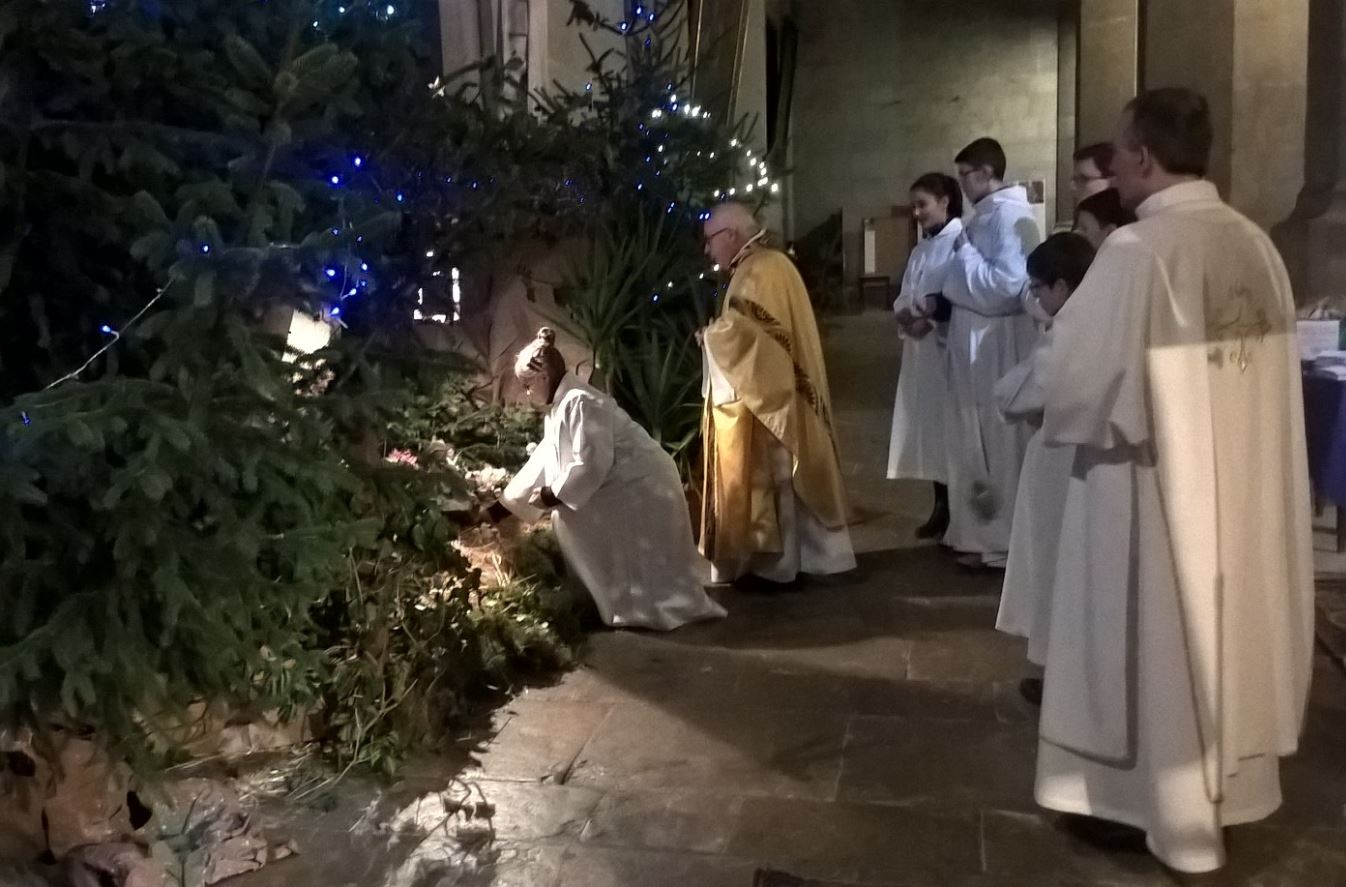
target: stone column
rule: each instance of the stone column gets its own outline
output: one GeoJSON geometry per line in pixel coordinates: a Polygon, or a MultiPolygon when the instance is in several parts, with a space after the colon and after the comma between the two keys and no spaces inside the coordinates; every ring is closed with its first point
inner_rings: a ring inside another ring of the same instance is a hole
{"type": "Polygon", "coordinates": [[[1069,182],[1073,172],[1073,153],[1076,147],[1078,103],[1077,87],[1079,79],[1079,10],[1065,10],[1058,20],[1057,90],[1057,160],[1055,198],[1055,215],[1058,226],[1072,223],[1074,212],[1074,204],[1069,182]]]}
{"type": "Polygon", "coordinates": [[[1114,137],[1118,117],[1123,107],[1136,94],[1140,67],[1140,0],[1082,0],[1079,11],[1078,113],[1076,123],[1078,145],[1110,140],[1114,137]]]}
{"type": "Polygon", "coordinates": [[[1147,0],[1143,6],[1142,83],[1144,87],[1184,86],[1202,92],[1210,101],[1215,137],[1209,176],[1232,205],[1266,228],[1287,213],[1292,194],[1299,186],[1306,83],[1304,60],[1308,29],[1307,0],[1147,0]]]}
{"type": "Polygon", "coordinates": [[[1273,230],[1273,236],[1287,261],[1299,306],[1312,306],[1325,301],[1338,310],[1346,310],[1346,0],[1311,0],[1309,10],[1308,85],[1304,159],[1304,183],[1291,216],[1273,230]]]}

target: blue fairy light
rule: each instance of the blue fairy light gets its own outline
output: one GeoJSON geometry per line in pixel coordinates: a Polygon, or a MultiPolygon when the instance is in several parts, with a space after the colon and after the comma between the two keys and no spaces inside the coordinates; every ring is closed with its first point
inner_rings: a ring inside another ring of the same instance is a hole
{"type": "Polygon", "coordinates": [[[211,250],[211,246],[208,244],[201,244],[200,248],[201,254],[209,254],[211,250]]]}
{"type": "Polygon", "coordinates": [[[641,16],[644,14],[644,10],[643,6],[637,5],[634,9],[634,14],[637,16],[641,16]]]}
{"type": "Polygon", "coordinates": [[[362,272],[368,272],[370,266],[366,263],[361,263],[360,267],[362,272]]]}
{"type": "Polygon", "coordinates": [[[338,306],[334,306],[330,311],[330,315],[334,317],[339,317],[341,313],[341,308],[338,306]]]}
{"type": "Polygon", "coordinates": [[[107,335],[111,335],[116,334],[114,330],[110,325],[104,324],[99,327],[101,333],[107,335]]]}
{"type": "Polygon", "coordinates": [[[334,174],[330,176],[329,181],[333,186],[339,186],[342,180],[340,175],[334,174]]]}
{"type": "Polygon", "coordinates": [[[386,6],[385,12],[388,16],[392,16],[396,14],[396,9],[394,5],[390,4],[386,6]]]}
{"type": "Polygon", "coordinates": [[[396,202],[400,203],[404,202],[405,198],[404,194],[401,192],[396,192],[396,202]]]}
{"type": "Polygon", "coordinates": [[[592,82],[588,82],[585,86],[585,92],[592,92],[593,88],[592,82]]]}
{"type": "Polygon", "coordinates": [[[325,268],[325,273],[328,279],[334,279],[338,273],[338,269],[331,267],[325,268]]]}
{"type": "Polygon", "coordinates": [[[339,236],[341,232],[339,228],[334,228],[330,229],[333,236],[339,236]]]}
{"type": "Polygon", "coordinates": [[[625,21],[621,21],[618,26],[620,31],[625,34],[629,27],[629,23],[625,21]]]}
{"type": "Polygon", "coordinates": [[[353,164],[356,168],[361,168],[364,163],[364,158],[359,155],[355,155],[352,160],[353,164]]]}
{"type": "Polygon", "coordinates": [[[26,426],[31,424],[31,419],[26,411],[21,413],[22,422],[26,426]]]}
{"type": "Polygon", "coordinates": [[[479,182],[474,180],[471,184],[471,189],[475,190],[479,188],[479,182]]]}

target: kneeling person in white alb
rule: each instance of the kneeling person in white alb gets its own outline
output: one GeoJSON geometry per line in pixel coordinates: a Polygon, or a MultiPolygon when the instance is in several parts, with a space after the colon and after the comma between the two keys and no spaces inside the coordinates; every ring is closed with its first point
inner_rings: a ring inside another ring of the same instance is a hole
{"type": "Polygon", "coordinates": [[[536,339],[520,353],[514,370],[535,406],[548,408],[543,439],[491,511],[497,519],[505,509],[523,519],[535,522],[549,512],[566,563],[590,592],[605,623],[614,627],[671,630],[690,622],[727,615],[707,594],[700,580],[704,565],[693,540],[689,510],[678,471],[670,456],[608,396],[569,374],[550,329],[543,328],[536,339]]]}

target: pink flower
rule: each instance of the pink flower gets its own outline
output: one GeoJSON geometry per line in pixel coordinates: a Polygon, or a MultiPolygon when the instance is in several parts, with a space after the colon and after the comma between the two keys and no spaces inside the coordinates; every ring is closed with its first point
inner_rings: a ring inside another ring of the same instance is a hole
{"type": "Polygon", "coordinates": [[[386,456],[386,461],[394,463],[407,465],[413,467],[418,467],[418,462],[417,458],[413,452],[407,450],[395,449],[386,456]]]}

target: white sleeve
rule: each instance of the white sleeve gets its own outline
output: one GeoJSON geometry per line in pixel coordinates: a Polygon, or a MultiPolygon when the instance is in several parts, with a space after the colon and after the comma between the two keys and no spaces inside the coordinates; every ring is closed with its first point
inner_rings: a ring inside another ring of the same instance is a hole
{"type": "Polygon", "coordinates": [[[1103,449],[1139,445],[1151,439],[1146,356],[1151,297],[1165,279],[1156,256],[1137,240],[1113,237],[1104,245],[1082,283],[1054,319],[1051,339],[1043,359],[1043,382],[1046,392],[1043,439],[1050,444],[1070,444],[1103,449]]]}
{"type": "Polygon", "coordinates": [[[718,406],[733,402],[738,399],[736,391],[724,372],[711,354],[708,348],[703,345],[703,376],[702,395],[703,399],[709,398],[713,406],[718,406]]]}
{"type": "Polygon", "coordinates": [[[954,253],[943,291],[946,298],[956,306],[986,316],[999,316],[1015,314],[1023,310],[1023,293],[1027,282],[1026,255],[1035,245],[1038,238],[1036,224],[1030,216],[1016,218],[1004,213],[998,213],[995,219],[994,242],[985,255],[969,242],[954,253]]]}
{"type": "Polygon", "coordinates": [[[530,504],[531,496],[545,485],[546,452],[549,442],[545,441],[535,449],[526,463],[507,485],[499,500],[517,517],[527,522],[535,522],[543,518],[544,512],[530,504]]]}
{"type": "Polygon", "coordinates": [[[999,379],[994,388],[995,405],[1006,423],[1025,422],[1032,424],[1040,424],[1042,411],[1045,403],[1045,394],[1033,370],[1033,358],[1031,357],[1015,366],[999,379]]]}
{"type": "Polygon", "coordinates": [[[556,429],[559,455],[557,476],[550,485],[552,493],[563,505],[573,509],[582,508],[605,481],[612,467],[615,457],[613,418],[612,413],[586,397],[573,397],[563,403],[556,429]]]}

